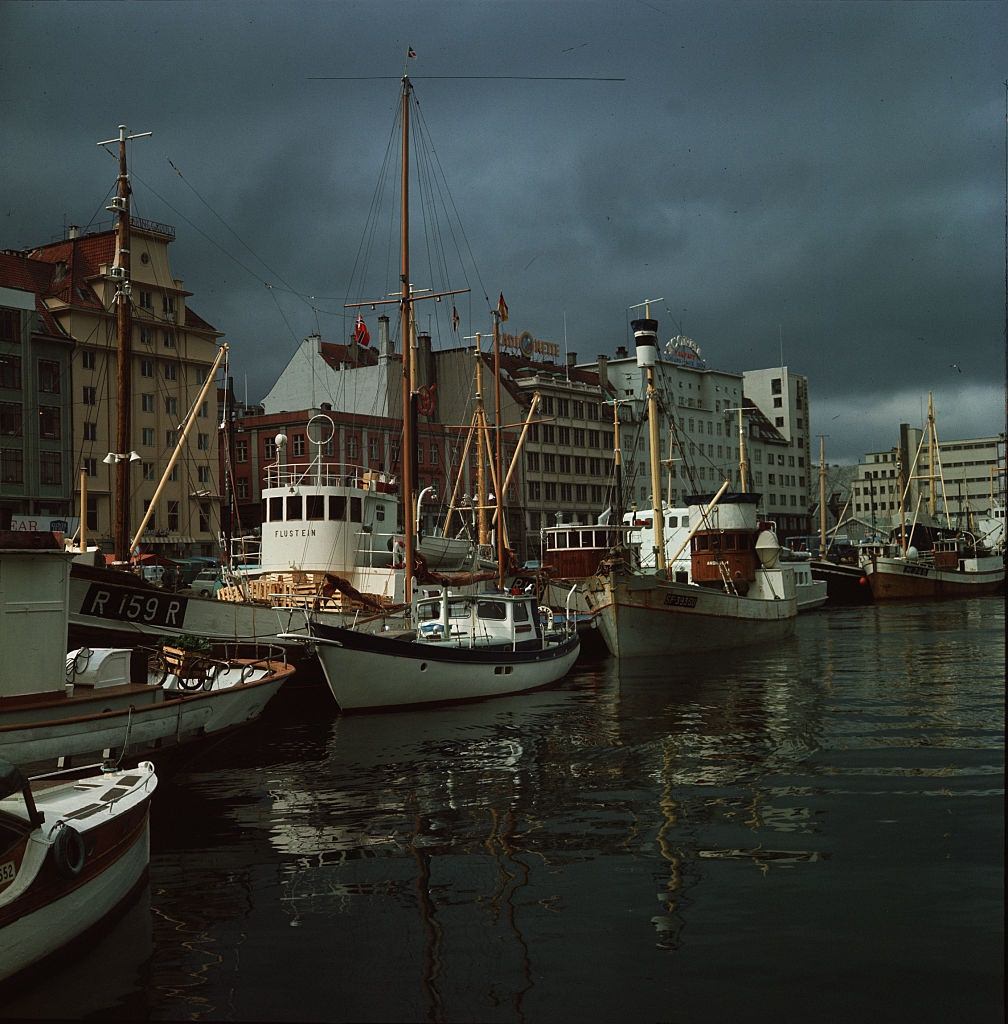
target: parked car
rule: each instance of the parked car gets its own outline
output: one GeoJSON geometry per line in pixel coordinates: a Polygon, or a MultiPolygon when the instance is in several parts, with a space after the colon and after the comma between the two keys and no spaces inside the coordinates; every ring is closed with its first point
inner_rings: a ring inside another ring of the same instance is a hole
{"type": "Polygon", "coordinates": [[[191,588],[194,595],[213,597],[224,585],[222,579],[221,581],[219,570],[215,569],[203,569],[196,577],[192,584],[191,588]]]}

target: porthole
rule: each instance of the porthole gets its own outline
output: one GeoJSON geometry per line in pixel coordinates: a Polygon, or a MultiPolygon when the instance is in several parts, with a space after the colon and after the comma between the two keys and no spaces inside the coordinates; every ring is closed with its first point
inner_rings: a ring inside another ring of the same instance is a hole
{"type": "Polygon", "coordinates": [[[420,671],[426,671],[426,670],[428,666],[426,662],[422,662],[420,665],[420,671]]]}

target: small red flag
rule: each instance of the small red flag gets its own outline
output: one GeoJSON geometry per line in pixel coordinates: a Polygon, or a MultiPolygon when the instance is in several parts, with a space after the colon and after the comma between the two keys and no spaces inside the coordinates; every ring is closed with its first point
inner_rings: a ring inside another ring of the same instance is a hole
{"type": "Polygon", "coordinates": [[[457,309],[453,304],[452,310],[452,314],[451,318],[453,331],[457,333],[459,328],[460,318],[457,309]]]}
{"type": "Polygon", "coordinates": [[[369,345],[370,341],[370,337],[369,332],[362,318],[359,314],[356,320],[353,336],[353,341],[363,346],[369,345]]]}
{"type": "Polygon", "coordinates": [[[501,321],[508,321],[508,307],[506,303],[502,292],[501,291],[499,298],[497,310],[501,321]]]}
{"type": "Polygon", "coordinates": [[[409,47],[407,54],[408,58],[416,58],[417,55],[415,51],[412,47],[409,47]]]}

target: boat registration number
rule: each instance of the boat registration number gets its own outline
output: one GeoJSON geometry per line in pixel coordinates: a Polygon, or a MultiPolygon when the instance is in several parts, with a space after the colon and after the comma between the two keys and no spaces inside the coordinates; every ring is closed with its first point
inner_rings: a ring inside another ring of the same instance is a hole
{"type": "Polygon", "coordinates": [[[924,577],[928,576],[928,568],[914,565],[904,565],[903,570],[903,574],[924,577]]]}
{"type": "Polygon", "coordinates": [[[0,886],[12,882],[16,875],[15,865],[13,861],[9,861],[0,864],[0,886]]]}
{"type": "Polygon", "coordinates": [[[684,607],[691,608],[695,607],[697,603],[697,598],[693,596],[680,595],[670,593],[665,595],[663,603],[667,606],[684,607]]]}
{"type": "Polygon", "coordinates": [[[91,584],[81,605],[81,614],[103,618],[162,626],[183,627],[187,599],[173,594],[154,594],[99,584],[91,584]]]}

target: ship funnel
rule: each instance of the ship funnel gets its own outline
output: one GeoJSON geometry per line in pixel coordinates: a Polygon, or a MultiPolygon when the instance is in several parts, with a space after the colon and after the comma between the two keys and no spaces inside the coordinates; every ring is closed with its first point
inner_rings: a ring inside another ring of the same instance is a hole
{"type": "Polygon", "coordinates": [[[657,337],[658,323],[655,319],[644,318],[633,320],[631,324],[635,337],[637,363],[639,367],[653,367],[657,361],[658,341],[657,337]]]}

